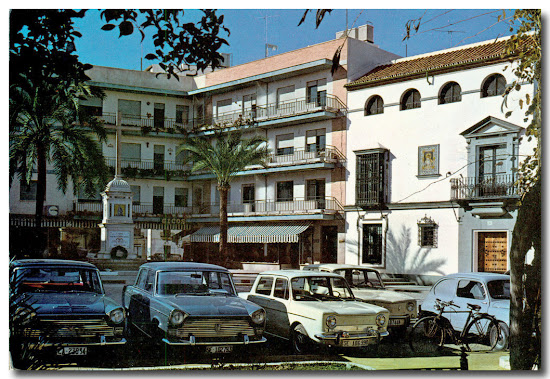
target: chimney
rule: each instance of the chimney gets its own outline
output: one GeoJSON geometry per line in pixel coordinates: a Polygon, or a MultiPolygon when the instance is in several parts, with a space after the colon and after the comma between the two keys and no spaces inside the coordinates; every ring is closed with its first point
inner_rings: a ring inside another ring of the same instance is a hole
{"type": "MultiPolygon", "coordinates": [[[[374,43],[373,36],[373,26],[369,24],[364,24],[366,25],[359,26],[355,28],[348,30],[348,37],[371,43],[374,43]]],[[[345,37],[345,31],[341,31],[336,33],[336,39],[345,37]]]]}

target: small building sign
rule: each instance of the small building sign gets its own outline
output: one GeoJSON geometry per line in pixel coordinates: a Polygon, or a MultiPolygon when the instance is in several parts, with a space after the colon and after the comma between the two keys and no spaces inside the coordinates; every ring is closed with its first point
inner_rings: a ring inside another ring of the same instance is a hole
{"type": "Polygon", "coordinates": [[[121,246],[127,249],[131,248],[130,247],[130,233],[127,231],[115,231],[111,230],[110,232],[109,230],[109,248],[113,248],[117,246],[121,246]]]}

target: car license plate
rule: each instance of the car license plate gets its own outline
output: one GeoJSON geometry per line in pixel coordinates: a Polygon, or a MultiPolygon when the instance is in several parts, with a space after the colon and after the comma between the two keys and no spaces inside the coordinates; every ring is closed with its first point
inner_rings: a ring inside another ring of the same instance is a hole
{"type": "Polygon", "coordinates": [[[369,340],[367,339],[359,339],[357,340],[342,340],[341,342],[343,347],[357,347],[366,346],[369,344],[369,340]]]}
{"type": "Polygon", "coordinates": [[[389,323],[390,326],[397,326],[404,325],[405,321],[405,319],[401,319],[395,318],[394,319],[390,318],[389,323]]]}
{"type": "Polygon", "coordinates": [[[82,356],[87,355],[87,347],[66,347],[62,348],[57,351],[57,355],[62,356],[70,355],[75,356],[82,356]]]}
{"type": "Polygon", "coordinates": [[[230,346],[207,346],[206,350],[208,354],[209,353],[231,353],[233,350],[233,346],[229,345],[230,346]]]}

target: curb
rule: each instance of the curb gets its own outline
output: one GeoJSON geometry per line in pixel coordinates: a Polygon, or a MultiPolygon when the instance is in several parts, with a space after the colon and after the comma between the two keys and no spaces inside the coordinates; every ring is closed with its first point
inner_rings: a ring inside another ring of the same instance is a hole
{"type": "Polygon", "coordinates": [[[502,368],[509,370],[511,369],[510,366],[510,357],[508,356],[501,356],[499,360],[499,366],[502,368]]]}
{"type": "Polygon", "coordinates": [[[223,364],[218,366],[211,364],[180,365],[170,366],[137,367],[125,368],[90,368],[70,367],[64,368],[64,370],[79,371],[156,371],[179,370],[222,370],[226,367],[256,367],[260,368],[268,366],[289,365],[296,365],[296,366],[312,364],[336,364],[345,365],[348,370],[354,367],[366,370],[375,370],[374,368],[361,364],[352,362],[332,361],[289,361],[285,362],[252,363],[233,363],[223,364]]]}

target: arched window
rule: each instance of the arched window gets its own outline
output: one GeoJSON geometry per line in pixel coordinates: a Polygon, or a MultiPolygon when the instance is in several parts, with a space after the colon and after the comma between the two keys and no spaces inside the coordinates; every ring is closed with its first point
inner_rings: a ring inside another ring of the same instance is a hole
{"type": "Polygon", "coordinates": [[[446,104],[456,102],[461,102],[461,88],[459,84],[455,82],[449,82],[443,86],[440,92],[439,97],[439,104],[446,104]]]}
{"type": "Polygon", "coordinates": [[[365,105],[364,114],[365,116],[379,114],[384,113],[384,103],[382,98],[378,95],[375,95],[370,97],[367,101],[365,105]]]}
{"type": "Polygon", "coordinates": [[[485,97],[498,96],[504,94],[506,86],[506,79],[500,74],[494,74],[485,79],[482,85],[481,93],[481,97],[485,97]]]}
{"type": "Polygon", "coordinates": [[[406,110],[410,109],[419,108],[421,107],[421,103],[420,99],[421,99],[419,91],[415,89],[408,89],[404,94],[401,101],[400,110],[406,110]]]}

